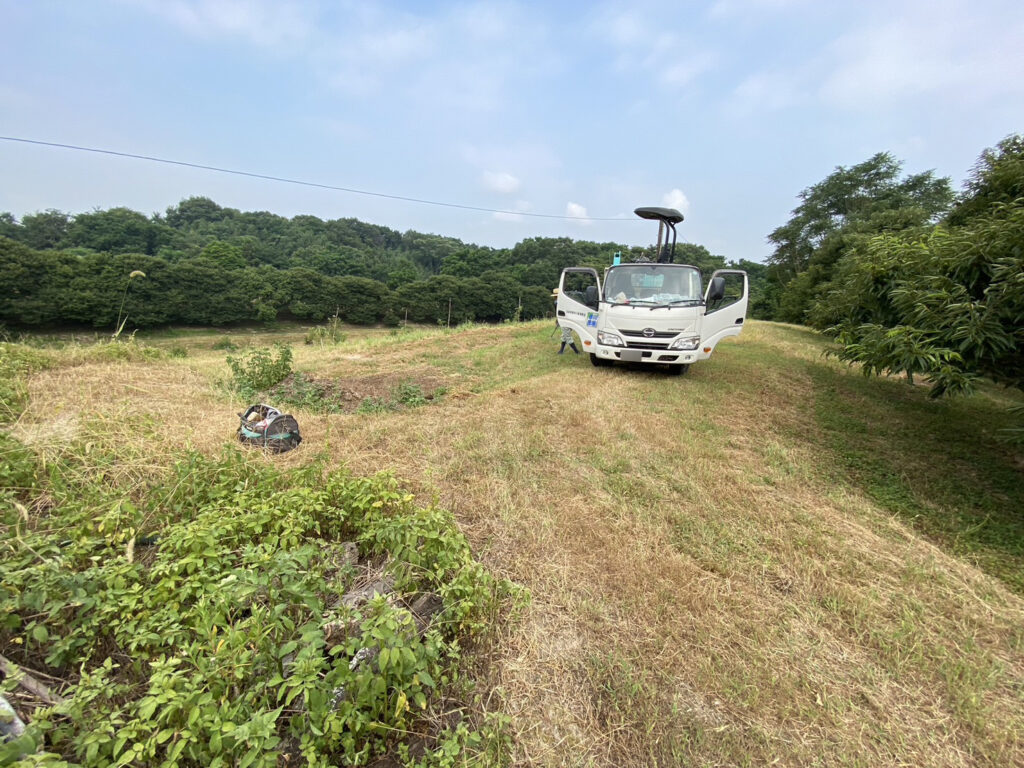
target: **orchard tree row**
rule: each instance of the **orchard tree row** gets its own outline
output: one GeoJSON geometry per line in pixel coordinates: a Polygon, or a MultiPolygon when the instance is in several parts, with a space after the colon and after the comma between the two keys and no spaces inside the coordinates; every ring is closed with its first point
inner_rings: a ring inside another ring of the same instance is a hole
{"type": "MultiPolygon", "coordinates": [[[[122,207],[73,215],[53,210],[23,216],[22,220],[0,212],[0,269],[10,288],[0,300],[0,323],[23,328],[80,325],[108,328],[126,313],[128,328],[147,328],[170,324],[220,325],[291,318],[316,322],[335,315],[351,323],[499,321],[542,317],[552,312],[551,293],[563,268],[573,266],[607,267],[616,251],[628,258],[653,256],[653,249],[559,238],[530,238],[507,250],[478,246],[452,238],[410,231],[404,233],[352,219],[323,220],[312,216],[281,217],[267,212],[241,212],[197,196],[150,217],[122,207]]],[[[677,260],[698,266],[707,273],[727,263],[700,245],[684,244],[677,250],[677,260]]],[[[756,288],[765,267],[748,261],[730,265],[750,270],[756,288]]]]}
{"type": "Polygon", "coordinates": [[[288,268],[229,266],[207,256],[171,262],[155,256],[34,250],[9,239],[0,238],[0,270],[8,279],[8,289],[0,304],[0,322],[13,327],[50,327],[78,325],[113,329],[119,317],[127,317],[127,328],[149,328],[172,324],[224,326],[237,323],[268,322],[286,318],[319,322],[334,315],[348,323],[397,325],[401,320],[421,323],[477,321],[495,322],[518,317],[524,319],[543,317],[551,308],[550,289],[517,283],[507,272],[487,272],[477,277],[462,278],[443,274],[406,282],[392,290],[387,284],[367,277],[325,275],[305,267],[288,268]]]}

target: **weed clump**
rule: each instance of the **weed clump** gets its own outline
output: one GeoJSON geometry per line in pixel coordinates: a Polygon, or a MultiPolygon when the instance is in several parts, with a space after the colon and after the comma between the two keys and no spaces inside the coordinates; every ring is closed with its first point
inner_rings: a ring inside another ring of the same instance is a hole
{"type": "Polygon", "coordinates": [[[409,381],[402,381],[392,391],[390,397],[366,397],[360,402],[357,412],[366,414],[391,412],[406,409],[420,407],[440,398],[445,394],[446,389],[442,387],[427,395],[419,384],[409,381]]]}
{"type": "Polygon", "coordinates": [[[43,352],[23,344],[7,342],[0,342],[0,423],[12,422],[20,415],[27,403],[28,396],[24,381],[25,375],[50,367],[52,363],[50,357],[43,352]]]}
{"type": "Polygon", "coordinates": [[[246,396],[252,396],[261,391],[267,390],[284,380],[292,373],[292,352],[290,347],[284,344],[275,344],[276,353],[268,348],[253,348],[237,357],[227,356],[226,361],[231,369],[233,389],[246,396]]]}
{"type": "Polygon", "coordinates": [[[416,407],[427,404],[427,400],[421,387],[417,384],[410,382],[402,382],[396,388],[394,394],[395,401],[401,405],[407,407],[416,407]]]}
{"type": "MultiPolygon", "coordinates": [[[[12,502],[25,499],[37,488],[38,482],[39,468],[34,454],[17,440],[3,432],[0,432],[0,507],[13,508],[12,502]]],[[[3,520],[3,524],[15,522],[3,520]]]]}
{"type": "Polygon", "coordinates": [[[326,326],[317,326],[309,330],[306,335],[304,341],[306,345],[318,344],[322,347],[328,344],[340,344],[347,340],[347,334],[344,330],[340,318],[336,315],[331,317],[326,326]]]}
{"type": "Polygon", "coordinates": [[[270,390],[269,395],[274,402],[280,403],[320,413],[342,413],[344,402],[338,398],[327,383],[315,379],[303,372],[295,372],[270,390]]]}
{"type": "Polygon", "coordinates": [[[213,343],[211,348],[216,351],[235,351],[238,349],[238,345],[234,343],[229,336],[222,336],[213,343]]]}
{"type": "Polygon", "coordinates": [[[357,408],[357,412],[363,414],[384,413],[392,411],[396,409],[394,402],[385,398],[373,397],[372,396],[363,399],[357,408]]]}

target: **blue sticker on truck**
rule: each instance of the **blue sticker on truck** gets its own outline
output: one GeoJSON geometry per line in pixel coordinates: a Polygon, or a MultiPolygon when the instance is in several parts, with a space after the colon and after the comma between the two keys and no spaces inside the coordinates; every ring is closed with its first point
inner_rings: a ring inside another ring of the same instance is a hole
{"type": "Polygon", "coordinates": [[[591,313],[593,312],[587,314],[587,327],[597,328],[597,321],[598,317],[597,313],[591,313]]]}

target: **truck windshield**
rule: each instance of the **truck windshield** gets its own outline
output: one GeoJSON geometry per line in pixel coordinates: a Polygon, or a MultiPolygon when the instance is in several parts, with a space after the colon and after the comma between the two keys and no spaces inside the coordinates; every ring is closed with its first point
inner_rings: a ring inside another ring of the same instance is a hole
{"type": "Polygon", "coordinates": [[[641,305],[645,306],[696,303],[702,302],[701,279],[699,271],[692,267],[662,264],[631,264],[612,267],[607,273],[604,288],[604,300],[613,304],[641,305]]]}

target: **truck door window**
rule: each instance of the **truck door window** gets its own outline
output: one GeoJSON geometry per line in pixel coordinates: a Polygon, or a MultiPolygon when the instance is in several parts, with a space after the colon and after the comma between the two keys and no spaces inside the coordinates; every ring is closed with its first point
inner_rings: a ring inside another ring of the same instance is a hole
{"type": "Polygon", "coordinates": [[[598,310],[598,287],[596,277],[589,273],[568,273],[564,275],[563,291],[564,295],[595,310],[598,310]]]}
{"type": "Polygon", "coordinates": [[[712,305],[708,307],[708,311],[717,311],[736,303],[743,297],[744,280],[742,274],[732,273],[726,273],[720,276],[724,277],[725,285],[725,294],[723,298],[712,305]]]}

